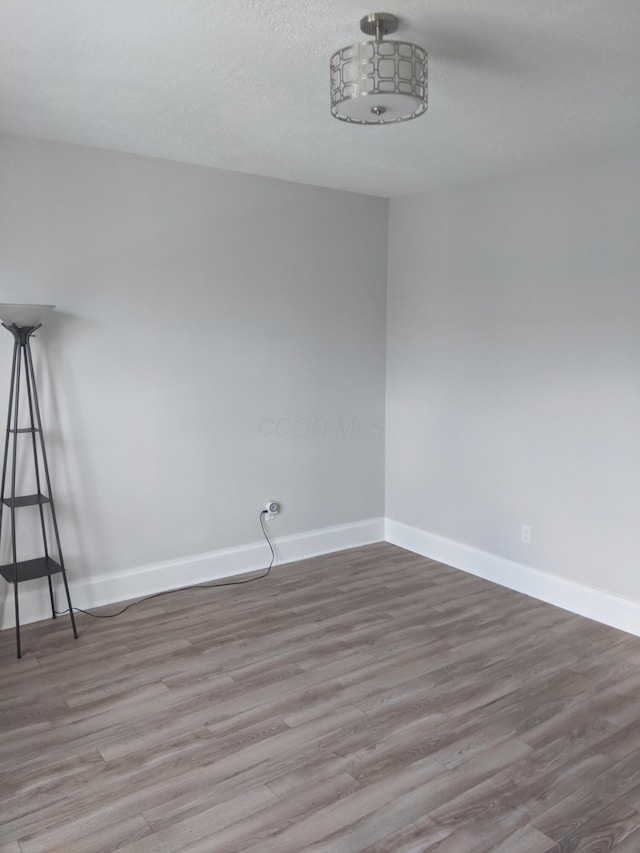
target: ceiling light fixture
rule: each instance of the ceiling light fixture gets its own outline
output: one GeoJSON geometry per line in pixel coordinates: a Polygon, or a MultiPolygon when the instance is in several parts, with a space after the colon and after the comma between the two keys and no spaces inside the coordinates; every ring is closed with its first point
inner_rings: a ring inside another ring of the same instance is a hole
{"type": "Polygon", "coordinates": [[[423,48],[411,43],[399,41],[383,41],[383,37],[396,31],[399,22],[396,16],[386,13],[373,13],[361,18],[360,27],[365,34],[375,36],[375,41],[352,44],[335,52],[330,59],[331,89],[331,114],[339,120],[361,124],[389,124],[416,118],[427,110],[427,53],[423,48]]]}

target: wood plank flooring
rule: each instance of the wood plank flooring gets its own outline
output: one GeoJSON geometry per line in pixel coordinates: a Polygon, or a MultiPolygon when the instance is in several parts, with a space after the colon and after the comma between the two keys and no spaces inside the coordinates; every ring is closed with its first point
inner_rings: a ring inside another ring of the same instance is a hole
{"type": "Polygon", "coordinates": [[[24,627],[22,661],[15,660],[13,630],[0,633],[0,853],[235,853],[553,853],[640,853],[640,640],[382,543],[276,568],[268,578],[243,586],[180,592],[139,605],[110,621],[78,615],[80,639],[73,641],[67,618],[24,627]]]}

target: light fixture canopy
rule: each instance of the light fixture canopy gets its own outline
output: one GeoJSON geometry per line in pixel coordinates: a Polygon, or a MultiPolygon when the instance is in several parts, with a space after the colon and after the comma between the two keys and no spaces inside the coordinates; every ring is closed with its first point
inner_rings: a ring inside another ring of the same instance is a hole
{"type": "Polygon", "coordinates": [[[350,45],[335,52],[330,59],[331,112],[334,117],[343,121],[368,125],[390,124],[413,119],[423,114],[427,108],[427,53],[421,46],[401,41],[383,41],[383,36],[396,31],[399,22],[396,16],[386,13],[373,13],[360,19],[360,28],[366,34],[375,36],[375,40],[350,45]]]}

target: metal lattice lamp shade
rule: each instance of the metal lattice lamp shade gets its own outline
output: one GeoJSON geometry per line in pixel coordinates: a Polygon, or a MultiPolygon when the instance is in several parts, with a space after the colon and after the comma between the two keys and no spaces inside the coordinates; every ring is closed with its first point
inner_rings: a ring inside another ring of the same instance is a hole
{"type": "Polygon", "coordinates": [[[330,62],[331,84],[331,112],[337,119],[362,124],[386,124],[409,120],[423,114],[427,108],[427,53],[423,48],[411,43],[399,41],[382,41],[383,35],[395,31],[399,22],[395,16],[384,13],[377,13],[364,17],[360,23],[362,31],[376,36],[376,40],[347,46],[333,54],[330,62]]]}

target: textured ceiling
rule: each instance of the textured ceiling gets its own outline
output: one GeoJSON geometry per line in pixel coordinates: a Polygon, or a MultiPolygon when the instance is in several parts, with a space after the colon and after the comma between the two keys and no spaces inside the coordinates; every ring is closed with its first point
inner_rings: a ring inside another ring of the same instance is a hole
{"type": "Polygon", "coordinates": [[[640,142],[640,0],[397,0],[381,8],[353,0],[0,0],[0,131],[90,145],[385,196],[395,196],[445,184],[519,170],[559,158],[640,142]],[[422,118],[395,127],[353,127],[331,118],[328,103],[328,61],[333,50],[360,39],[358,20],[370,11],[390,11],[402,20],[396,37],[422,44],[429,52],[429,109],[422,118]]]}

